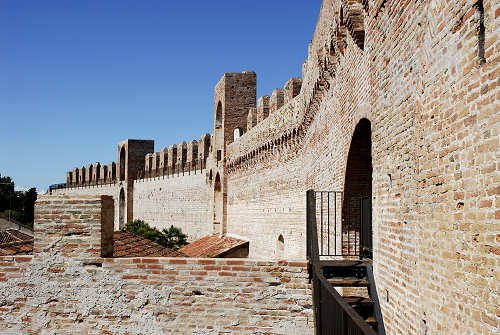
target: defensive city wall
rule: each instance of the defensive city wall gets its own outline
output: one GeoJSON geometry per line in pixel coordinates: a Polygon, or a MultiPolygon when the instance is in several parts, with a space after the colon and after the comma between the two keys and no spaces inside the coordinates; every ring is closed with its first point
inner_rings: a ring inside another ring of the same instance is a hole
{"type": "MultiPolygon", "coordinates": [[[[152,141],[127,140],[119,144],[114,186],[72,187],[54,192],[86,194],[100,188],[103,194],[113,194],[118,220],[115,229],[131,219],[142,218],[158,226],[174,224],[196,237],[214,232],[232,235],[249,240],[250,259],[305,259],[305,190],[341,191],[344,198],[365,197],[371,200],[372,209],[373,267],[387,334],[496,334],[500,329],[500,175],[499,171],[500,89],[500,2],[496,0],[431,0],[425,1],[349,0],[324,0],[301,78],[292,78],[284,87],[258,99],[256,95],[256,74],[251,71],[224,74],[214,91],[214,129],[207,147],[198,144],[198,158],[203,148],[205,162],[188,165],[183,172],[173,165],[169,148],[156,153],[152,141]]],[[[345,200],[341,205],[342,224],[359,220],[359,208],[345,200]]],[[[186,148],[186,162],[196,154],[182,143],[175,149],[186,148]]]]}
{"type": "Polygon", "coordinates": [[[275,261],[265,260],[147,257],[113,258],[113,201],[111,196],[50,196],[38,198],[35,213],[34,255],[20,256],[0,256],[0,328],[2,334],[210,334],[230,333],[251,334],[313,334],[312,302],[306,261],[275,261]]]}

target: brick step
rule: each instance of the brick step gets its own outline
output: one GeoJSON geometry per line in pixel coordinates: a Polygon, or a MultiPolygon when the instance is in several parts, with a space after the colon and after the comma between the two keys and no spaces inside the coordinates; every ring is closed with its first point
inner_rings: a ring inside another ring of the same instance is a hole
{"type": "Polygon", "coordinates": [[[343,296],[344,300],[364,319],[375,316],[374,315],[374,305],[373,301],[369,298],[360,297],[356,296],[343,296]]]}
{"type": "Polygon", "coordinates": [[[367,287],[369,286],[369,282],[365,279],[356,279],[336,278],[331,278],[326,280],[334,287],[367,287]]]}

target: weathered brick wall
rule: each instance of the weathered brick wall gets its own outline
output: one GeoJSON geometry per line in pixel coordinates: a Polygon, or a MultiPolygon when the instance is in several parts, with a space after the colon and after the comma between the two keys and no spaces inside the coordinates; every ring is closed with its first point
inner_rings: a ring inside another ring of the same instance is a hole
{"type": "Polygon", "coordinates": [[[210,220],[209,211],[210,198],[212,194],[210,187],[206,182],[205,170],[201,171],[191,172],[191,174],[165,176],[149,179],[138,180],[134,181],[134,219],[141,219],[160,229],[167,228],[171,225],[181,228],[183,232],[187,234],[189,241],[198,239],[212,233],[212,225],[210,220]]]}
{"type": "MultiPolygon", "coordinates": [[[[357,175],[348,165],[348,156],[355,127],[364,117],[371,122],[371,133],[374,271],[388,334],[497,334],[500,327],[500,266],[498,261],[500,246],[499,174],[500,46],[500,3],[496,0],[361,1],[365,12],[359,17],[359,1],[325,0],[303,70],[301,93],[265,118],[258,117],[259,122],[225,150],[226,166],[223,182],[227,200],[225,211],[228,232],[250,240],[250,256],[278,258],[292,256],[304,257],[305,189],[344,191],[346,176],[357,175]],[[277,242],[278,234],[283,234],[285,247],[281,251],[277,242]]],[[[363,160],[355,160],[353,168],[362,170],[363,160]]]]}
{"type": "Polygon", "coordinates": [[[103,215],[101,197],[42,197],[36,208],[35,232],[38,246],[33,256],[0,256],[0,334],[74,334],[78,333],[95,334],[211,334],[230,333],[253,334],[313,334],[311,295],[305,262],[282,261],[278,262],[234,259],[150,258],[100,258],[98,245],[103,241],[100,234],[99,220],[103,215]]]}
{"type": "MultiPolygon", "coordinates": [[[[264,163],[276,149],[265,144],[275,142],[278,123],[268,119],[258,124],[228,148],[229,173],[228,178],[229,213],[238,212],[237,219],[246,219],[244,229],[261,232],[260,238],[267,239],[267,223],[279,219],[275,213],[267,213],[254,220],[257,206],[266,206],[266,192],[283,197],[284,205],[293,189],[344,190],[348,153],[355,127],[363,117],[371,121],[373,227],[375,253],[374,258],[375,275],[388,334],[497,334],[500,328],[499,257],[500,251],[499,171],[500,49],[500,3],[496,1],[369,1],[364,22],[365,36],[363,50],[359,44],[359,35],[340,21],[341,1],[327,0],[323,5],[304,70],[301,95],[293,100],[304,101],[305,108],[294,110],[305,134],[298,137],[300,149],[286,149],[278,143],[280,155],[295,155],[295,159],[264,163]]],[[[271,115],[276,121],[291,114],[285,107],[271,115]]],[[[350,11],[344,7],[344,20],[350,11]]]]}
{"type": "MultiPolygon", "coordinates": [[[[114,229],[119,231],[119,206],[120,184],[116,183],[111,184],[95,185],[80,187],[58,189],[52,191],[52,195],[59,195],[82,196],[90,196],[107,195],[113,197],[114,207],[114,229]]],[[[123,185],[126,185],[126,182],[122,182],[123,185]]],[[[125,190],[126,190],[126,186],[122,186],[125,190]]]]}
{"type": "Polygon", "coordinates": [[[284,258],[304,259],[306,242],[305,229],[305,208],[306,204],[301,161],[296,159],[289,155],[284,156],[277,151],[255,166],[241,169],[230,175],[228,191],[228,232],[232,234],[249,240],[249,258],[257,258],[286,259],[284,258]],[[284,240],[284,249],[280,251],[278,239],[281,234],[284,240]]]}

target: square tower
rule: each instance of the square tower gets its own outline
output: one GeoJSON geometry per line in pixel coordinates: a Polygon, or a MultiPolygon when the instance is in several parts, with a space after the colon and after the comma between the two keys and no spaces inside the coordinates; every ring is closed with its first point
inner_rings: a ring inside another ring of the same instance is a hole
{"type": "Polygon", "coordinates": [[[118,181],[131,181],[137,178],[139,171],[144,171],[145,165],[145,155],[154,152],[154,140],[144,140],[128,139],[118,143],[118,181]]]}
{"type": "Polygon", "coordinates": [[[214,102],[214,149],[218,150],[222,150],[222,155],[217,156],[221,159],[224,155],[225,144],[233,143],[233,137],[236,129],[240,134],[247,131],[247,120],[249,108],[256,108],[256,74],[252,71],[244,71],[240,73],[225,73],[215,87],[214,102]]]}

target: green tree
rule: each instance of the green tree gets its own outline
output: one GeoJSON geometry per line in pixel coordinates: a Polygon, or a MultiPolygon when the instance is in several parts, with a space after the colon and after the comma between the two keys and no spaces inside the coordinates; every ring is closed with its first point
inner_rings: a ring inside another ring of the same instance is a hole
{"type": "Polygon", "coordinates": [[[20,198],[20,208],[24,218],[23,222],[32,225],[34,221],[34,206],[35,202],[37,199],[37,195],[36,188],[31,188],[27,191],[22,193],[21,197],[20,198]]]}
{"type": "Polygon", "coordinates": [[[148,239],[165,247],[170,248],[176,250],[182,246],[187,244],[187,235],[183,234],[180,228],[172,226],[168,229],[163,229],[163,231],[160,231],[156,228],[151,226],[143,220],[135,220],[126,224],[125,229],[129,233],[143,237],[148,239]]]}
{"type": "Polygon", "coordinates": [[[187,244],[187,235],[183,233],[181,229],[173,226],[172,224],[169,229],[163,229],[162,232],[162,241],[163,245],[174,250],[176,250],[183,246],[187,244]]]}
{"type": "Polygon", "coordinates": [[[0,177],[0,213],[4,213],[13,219],[22,223],[32,226],[34,221],[34,204],[37,198],[37,193],[35,188],[32,188],[24,192],[14,190],[14,183],[10,177],[0,177]]]}
{"type": "Polygon", "coordinates": [[[10,177],[1,177],[0,175],[0,212],[4,212],[4,211],[12,209],[12,202],[13,198],[15,198],[14,186],[14,182],[12,181],[10,177]]]}

